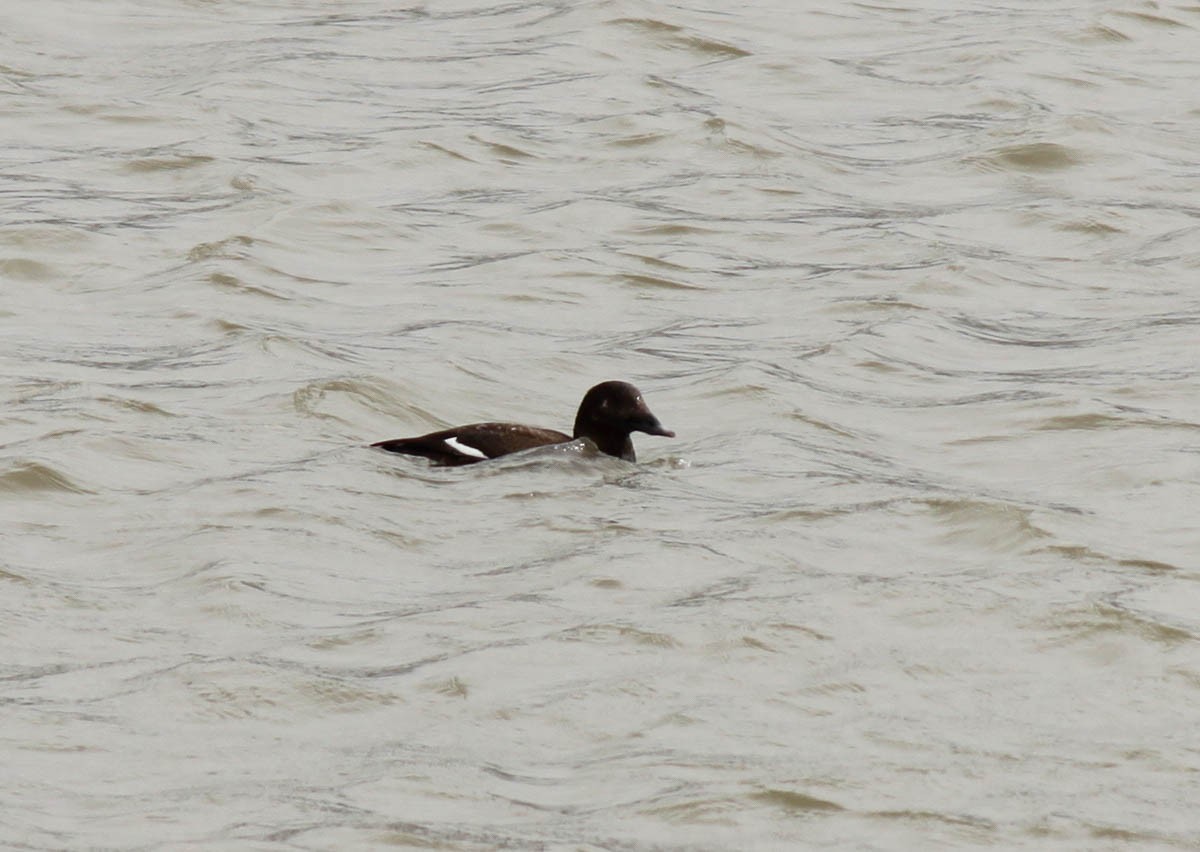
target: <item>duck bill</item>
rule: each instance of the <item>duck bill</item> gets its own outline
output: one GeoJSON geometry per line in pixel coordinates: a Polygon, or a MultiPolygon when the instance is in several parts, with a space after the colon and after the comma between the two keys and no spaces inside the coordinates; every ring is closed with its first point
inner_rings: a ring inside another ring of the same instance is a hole
{"type": "Polygon", "coordinates": [[[676,433],[663,427],[655,416],[648,414],[636,422],[634,429],[650,435],[660,436],[674,438],[676,433]]]}

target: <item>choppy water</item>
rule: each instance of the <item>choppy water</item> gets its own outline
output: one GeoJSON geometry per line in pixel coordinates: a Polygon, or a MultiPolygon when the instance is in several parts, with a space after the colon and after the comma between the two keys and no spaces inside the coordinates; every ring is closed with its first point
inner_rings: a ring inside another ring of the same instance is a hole
{"type": "Polygon", "coordinates": [[[0,705],[0,843],[11,848],[316,849],[381,847],[603,849],[1196,848],[1200,843],[1200,412],[1199,361],[1200,6],[1183,3],[664,4],[639,2],[85,2],[49,0],[0,8],[0,377],[0,705]],[[366,442],[490,417],[567,428],[583,390],[609,377],[635,381],[677,440],[635,436],[641,463],[555,454],[449,471],[364,448],[366,442]]]}

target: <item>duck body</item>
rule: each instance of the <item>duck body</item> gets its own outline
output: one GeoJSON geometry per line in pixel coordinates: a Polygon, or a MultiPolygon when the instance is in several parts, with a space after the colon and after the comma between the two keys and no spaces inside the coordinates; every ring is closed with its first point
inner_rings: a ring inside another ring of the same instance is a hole
{"type": "Polygon", "coordinates": [[[640,393],[632,384],[611,380],[595,386],[586,393],[576,415],[573,436],[556,430],[503,422],[482,422],[438,431],[415,437],[386,440],[370,445],[391,452],[423,457],[438,465],[457,466],[475,463],[537,447],[563,443],[580,438],[588,438],[601,452],[632,462],[637,460],[630,435],[634,430],[673,438],[675,433],[664,428],[646,405],[640,393]]]}
{"type": "Polygon", "coordinates": [[[558,431],[511,423],[487,422],[466,425],[415,437],[386,440],[370,445],[390,452],[424,457],[440,465],[456,466],[474,463],[536,447],[561,443],[572,440],[570,436],[558,431]]]}

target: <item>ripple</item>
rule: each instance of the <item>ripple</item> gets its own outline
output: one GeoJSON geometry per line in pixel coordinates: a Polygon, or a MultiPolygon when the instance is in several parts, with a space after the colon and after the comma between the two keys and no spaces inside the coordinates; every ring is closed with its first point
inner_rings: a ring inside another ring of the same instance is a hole
{"type": "Polygon", "coordinates": [[[921,500],[947,529],[943,536],[948,541],[970,541],[973,545],[1000,552],[1023,551],[1039,542],[1052,537],[1050,533],[1033,523],[1031,509],[1010,504],[986,502],[974,500],[939,500],[921,500]]]}
{"type": "Polygon", "coordinates": [[[798,791],[779,789],[768,789],[750,794],[749,798],[754,801],[792,813],[842,811],[844,807],[832,801],[812,796],[798,791]]]}
{"type": "Polygon", "coordinates": [[[141,158],[128,161],[123,168],[127,171],[134,174],[142,173],[169,172],[184,170],[210,164],[215,161],[215,157],[204,155],[177,155],[169,157],[159,157],[141,158]]]}
{"type": "Polygon", "coordinates": [[[1076,151],[1066,146],[1055,143],[1043,142],[1039,143],[1027,143],[1000,148],[979,162],[1019,171],[1036,172],[1063,171],[1084,162],[1084,158],[1076,151]]]}
{"type": "Polygon", "coordinates": [[[30,461],[17,464],[0,474],[0,492],[16,495],[45,492],[56,492],[80,494],[91,494],[95,492],[80,485],[64,473],[54,467],[30,461]]]}
{"type": "Polygon", "coordinates": [[[0,273],[7,277],[18,280],[39,282],[52,280],[60,276],[61,272],[51,266],[35,260],[26,258],[5,258],[0,260],[0,273]]]}
{"type": "Polygon", "coordinates": [[[746,57],[750,55],[749,51],[721,41],[688,33],[682,27],[659,20],[646,18],[618,18],[607,22],[612,26],[632,29],[647,35],[663,46],[671,48],[688,50],[725,59],[746,57]]]}
{"type": "Polygon", "coordinates": [[[625,643],[666,648],[674,647],[677,643],[675,639],[664,633],[642,630],[628,625],[610,624],[590,624],[568,629],[559,636],[563,641],[583,641],[597,643],[625,643]]]}

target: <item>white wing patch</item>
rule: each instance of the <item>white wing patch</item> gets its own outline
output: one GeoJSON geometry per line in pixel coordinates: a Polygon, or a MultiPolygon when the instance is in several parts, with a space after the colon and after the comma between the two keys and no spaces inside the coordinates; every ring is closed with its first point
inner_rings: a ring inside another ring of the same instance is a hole
{"type": "Polygon", "coordinates": [[[444,443],[453,450],[463,455],[481,459],[486,459],[489,457],[481,451],[475,448],[461,442],[456,438],[452,436],[444,439],[444,443]]]}

